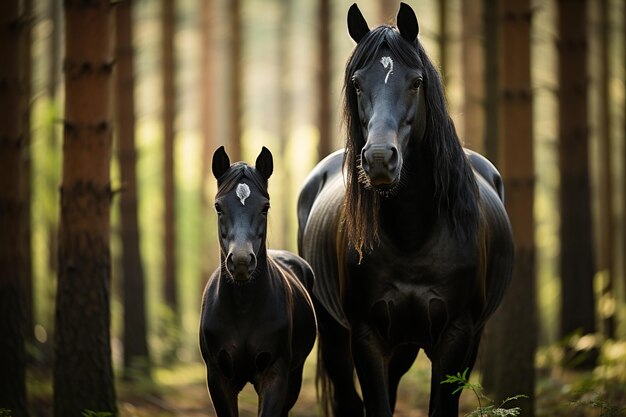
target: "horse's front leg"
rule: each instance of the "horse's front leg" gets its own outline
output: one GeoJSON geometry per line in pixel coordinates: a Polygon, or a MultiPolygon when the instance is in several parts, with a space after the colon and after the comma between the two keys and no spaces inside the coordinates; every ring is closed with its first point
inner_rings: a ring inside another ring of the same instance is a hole
{"type": "Polygon", "coordinates": [[[215,366],[213,369],[208,371],[207,382],[209,391],[216,413],[217,417],[238,417],[237,395],[239,391],[238,387],[234,387],[231,380],[222,375],[218,369],[215,366]]]}
{"type": "Polygon", "coordinates": [[[446,379],[446,375],[455,375],[468,369],[467,379],[475,363],[480,334],[474,334],[473,326],[469,318],[462,318],[450,324],[444,331],[435,347],[428,353],[432,363],[431,389],[429,411],[429,417],[458,417],[459,398],[462,392],[452,393],[459,387],[455,384],[442,384],[441,382],[446,379]]]}
{"type": "Polygon", "coordinates": [[[352,346],[355,365],[364,400],[366,413],[366,417],[391,417],[392,415],[389,394],[389,383],[388,379],[389,367],[389,362],[381,346],[381,341],[375,330],[365,323],[361,323],[353,326],[352,341],[352,346]]]}
{"type": "Polygon", "coordinates": [[[288,366],[285,360],[279,360],[272,365],[271,368],[267,369],[255,384],[255,388],[259,396],[259,417],[276,417],[281,416],[286,400],[288,389],[288,366]]]}

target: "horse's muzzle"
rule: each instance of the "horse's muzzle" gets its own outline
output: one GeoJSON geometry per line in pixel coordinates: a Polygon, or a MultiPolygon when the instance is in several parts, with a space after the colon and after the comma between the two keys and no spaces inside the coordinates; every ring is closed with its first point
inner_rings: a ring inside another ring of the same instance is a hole
{"type": "Polygon", "coordinates": [[[398,151],[395,146],[386,144],[365,146],[362,151],[361,158],[363,170],[367,176],[371,185],[377,188],[388,188],[394,186],[398,178],[398,172],[399,162],[398,151]]]}
{"type": "Polygon", "coordinates": [[[236,282],[242,283],[248,281],[256,268],[256,257],[253,252],[243,251],[236,251],[229,253],[226,259],[226,266],[229,273],[236,282]]]}

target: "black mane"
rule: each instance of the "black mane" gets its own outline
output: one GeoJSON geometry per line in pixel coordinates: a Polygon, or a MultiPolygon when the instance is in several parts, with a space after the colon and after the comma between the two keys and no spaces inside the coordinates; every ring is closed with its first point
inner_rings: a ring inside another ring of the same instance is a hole
{"type": "Polygon", "coordinates": [[[387,47],[399,63],[410,68],[421,68],[423,75],[422,87],[425,100],[425,108],[419,110],[426,112],[425,136],[420,140],[418,157],[420,161],[430,161],[432,175],[433,203],[438,213],[447,213],[449,221],[455,231],[465,238],[472,239],[477,237],[479,225],[478,186],[447,109],[443,87],[439,73],[430,60],[418,40],[412,43],[404,39],[395,27],[384,25],[371,30],[357,45],[346,65],[344,84],[344,121],[347,135],[344,160],[344,171],[347,175],[347,188],[344,207],[346,214],[344,220],[350,241],[361,255],[363,250],[370,250],[378,239],[378,221],[372,214],[377,212],[381,197],[375,190],[367,189],[359,182],[360,154],[365,142],[359,121],[357,94],[352,82],[355,71],[368,66],[376,58],[380,48],[387,47]]]}

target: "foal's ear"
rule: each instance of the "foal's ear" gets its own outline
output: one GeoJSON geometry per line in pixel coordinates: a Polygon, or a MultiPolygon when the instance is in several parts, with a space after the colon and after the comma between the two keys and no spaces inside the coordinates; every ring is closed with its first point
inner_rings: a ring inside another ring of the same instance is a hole
{"type": "Polygon", "coordinates": [[[218,179],[229,169],[230,165],[230,161],[228,156],[224,148],[224,146],[220,146],[214,153],[212,163],[212,172],[216,179],[218,179]]]}
{"type": "Polygon", "coordinates": [[[267,181],[271,175],[273,171],[273,157],[271,153],[267,148],[263,146],[261,151],[259,155],[256,160],[255,165],[256,170],[261,174],[263,178],[267,181]]]}
{"type": "Polygon", "coordinates": [[[397,27],[402,37],[408,41],[412,43],[415,41],[419,32],[419,27],[417,19],[415,14],[413,10],[410,6],[403,2],[401,2],[399,11],[397,17],[397,27]]]}
{"type": "Polygon", "coordinates": [[[355,2],[349,9],[347,17],[347,24],[349,33],[352,39],[358,44],[361,40],[370,30],[366,21],[358,7],[355,2]]]}

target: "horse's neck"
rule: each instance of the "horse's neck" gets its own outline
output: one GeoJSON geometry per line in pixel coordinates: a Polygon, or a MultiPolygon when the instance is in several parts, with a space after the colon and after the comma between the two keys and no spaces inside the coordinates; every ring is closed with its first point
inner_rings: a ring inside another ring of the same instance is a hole
{"type": "Polygon", "coordinates": [[[415,162],[411,161],[411,169],[407,170],[403,185],[392,195],[381,200],[380,211],[380,226],[382,234],[387,238],[407,248],[418,246],[427,238],[430,232],[439,219],[440,214],[434,192],[434,182],[431,169],[419,161],[415,162]]]}

